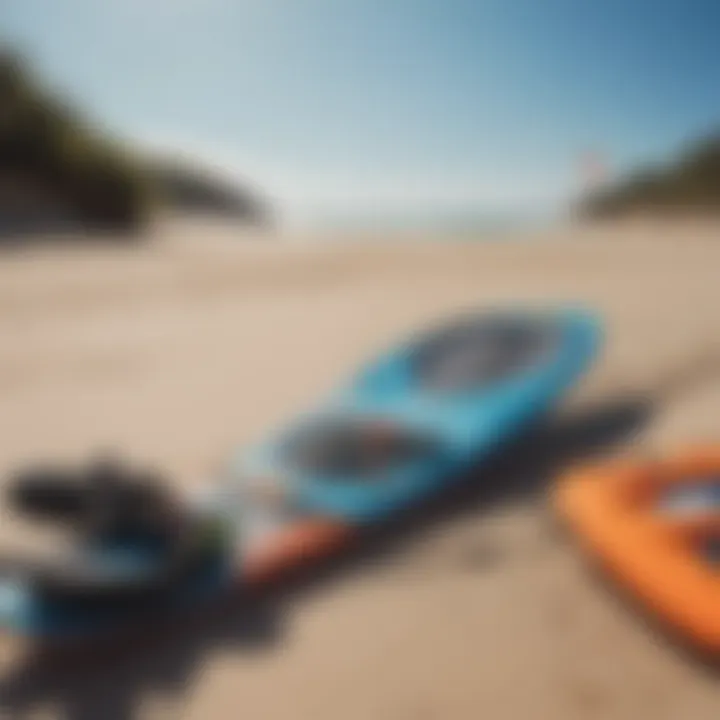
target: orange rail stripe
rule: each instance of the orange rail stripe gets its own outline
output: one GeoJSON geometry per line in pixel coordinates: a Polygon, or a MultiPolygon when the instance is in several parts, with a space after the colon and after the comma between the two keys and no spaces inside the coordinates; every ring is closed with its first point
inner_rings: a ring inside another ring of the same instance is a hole
{"type": "Polygon", "coordinates": [[[292,525],[268,541],[267,545],[258,549],[245,558],[242,574],[243,580],[252,586],[271,581],[298,566],[317,561],[338,551],[350,543],[355,531],[350,525],[323,519],[313,519],[292,525]]]}

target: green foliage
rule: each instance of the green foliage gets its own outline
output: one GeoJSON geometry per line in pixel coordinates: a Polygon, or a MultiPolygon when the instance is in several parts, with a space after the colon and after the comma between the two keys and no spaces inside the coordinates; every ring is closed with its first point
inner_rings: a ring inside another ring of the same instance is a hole
{"type": "Polygon", "coordinates": [[[25,62],[15,54],[0,54],[0,175],[6,180],[18,179],[63,202],[83,222],[122,228],[137,228],[147,217],[151,196],[149,184],[140,168],[114,146],[108,138],[88,127],[70,107],[41,88],[31,75],[25,62]]]}
{"type": "Polygon", "coordinates": [[[32,74],[24,58],[0,50],[0,185],[29,188],[39,196],[56,200],[84,224],[134,230],[142,227],[156,206],[164,206],[180,212],[207,211],[259,223],[267,220],[266,207],[248,192],[205,173],[191,163],[165,162],[135,153],[92,126],[61,98],[45,90],[32,74]]]}
{"type": "Polygon", "coordinates": [[[251,194],[249,190],[241,190],[232,183],[187,162],[157,159],[146,163],[159,199],[164,205],[183,211],[192,212],[197,210],[218,213],[224,216],[238,218],[260,225],[268,223],[270,219],[268,210],[260,199],[251,194]]]}
{"type": "Polygon", "coordinates": [[[720,212],[720,135],[707,138],[691,146],[674,162],[663,168],[642,170],[613,187],[591,195],[582,202],[581,209],[586,215],[598,217],[615,216],[632,212],[643,211],[671,213],[692,211],[707,213],[720,212]]]}

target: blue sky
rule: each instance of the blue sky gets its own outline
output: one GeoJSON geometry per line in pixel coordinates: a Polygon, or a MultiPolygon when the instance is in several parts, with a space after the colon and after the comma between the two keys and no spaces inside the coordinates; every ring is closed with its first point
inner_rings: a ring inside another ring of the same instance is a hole
{"type": "Polygon", "coordinates": [[[258,182],[293,212],[469,207],[518,207],[559,201],[577,188],[577,159],[585,149],[598,150],[618,172],[646,159],[661,158],[688,139],[711,129],[720,117],[720,45],[716,37],[720,16],[719,0],[231,0],[0,0],[0,34],[25,50],[50,82],[69,91],[81,104],[116,130],[155,145],[186,148],[258,182]]]}

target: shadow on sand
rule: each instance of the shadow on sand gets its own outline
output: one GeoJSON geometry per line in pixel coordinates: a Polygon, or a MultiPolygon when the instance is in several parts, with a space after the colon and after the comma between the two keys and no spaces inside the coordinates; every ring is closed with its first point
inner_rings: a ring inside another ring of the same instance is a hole
{"type": "Polygon", "coordinates": [[[569,463],[581,461],[632,439],[644,427],[655,408],[647,398],[624,396],[550,418],[470,472],[466,482],[398,520],[372,532],[350,554],[307,570],[256,597],[239,599],[210,618],[205,617],[171,635],[166,633],[149,647],[115,654],[101,662],[95,657],[60,667],[58,663],[36,658],[13,667],[0,681],[0,716],[23,718],[41,707],[52,706],[56,716],[73,720],[126,720],[139,717],[141,705],[149,698],[166,698],[177,710],[210,653],[232,649],[244,653],[281,646],[283,608],[292,598],[342,574],[359,572],[398,550],[425,529],[449,522],[460,515],[481,517],[501,503],[541,497],[551,480],[569,463]]]}

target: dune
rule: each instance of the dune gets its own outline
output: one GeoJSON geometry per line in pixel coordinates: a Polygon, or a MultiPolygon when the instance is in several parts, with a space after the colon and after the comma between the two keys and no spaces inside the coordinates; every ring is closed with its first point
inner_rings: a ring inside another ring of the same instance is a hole
{"type": "MultiPolygon", "coordinates": [[[[600,455],[647,452],[720,438],[720,340],[715,309],[720,301],[718,227],[710,223],[609,223],[558,228],[512,242],[455,243],[419,236],[412,242],[254,240],[229,226],[198,222],[159,229],[155,241],[138,248],[57,246],[0,256],[0,470],[4,476],[16,466],[38,458],[81,459],[99,448],[115,448],[136,461],[159,466],[184,488],[204,484],[231,450],[260,438],[307,405],[396,338],[461,309],[507,302],[587,304],[601,311],[607,324],[607,347],[594,370],[549,423],[477,474],[493,492],[463,495],[385,538],[370,552],[257,606],[238,609],[111,667],[97,666],[61,680],[8,665],[0,682],[0,716],[44,710],[52,717],[175,717],[222,720],[241,716],[282,720],[411,720],[495,718],[716,719],[720,696],[717,680],[655,634],[588,571],[570,541],[557,533],[546,506],[544,490],[567,465],[600,455]]],[[[2,542],[41,544],[49,539],[16,518],[5,517],[0,532],[2,542]]]]}

